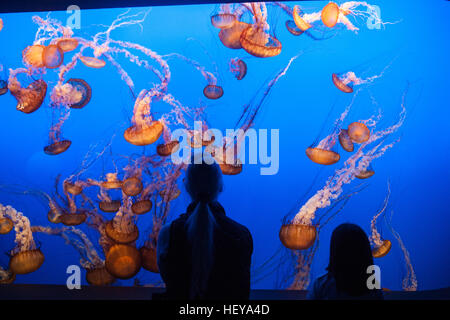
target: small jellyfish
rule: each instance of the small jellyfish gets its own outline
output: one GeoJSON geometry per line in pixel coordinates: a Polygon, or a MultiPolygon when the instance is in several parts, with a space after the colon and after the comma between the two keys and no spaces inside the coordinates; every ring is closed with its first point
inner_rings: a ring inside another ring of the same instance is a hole
{"type": "Polygon", "coordinates": [[[115,277],[121,279],[127,279],[131,278],[136,275],[139,271],[141,267],[141,256],[138,250],[134,247],[129,245],[121,244],[114,244],[107,252],[105,262],[105,266],[108,272],[115,277]]]}
{"type": "Polygon", "coordinates": [[[310,248],[314,244],[317,234],[316,226],[311,225],[295,224],[286,224],[281,227],[279,234],[280,240],[285,247],[292,250],[304,250],[310,248]]]}
{"type": "Polygon", "coordinates": [[[153,205],[151,201],[147,199],[143,199],[145,200],[140,200],[132,204],[131,208],[132,212],[136,215],[141,215],[146,213],[150,211],[151,210],[153,205]]]}
{"type": "Polygon", "coordinates": [[[362,171],[360,171],[354,175],[356,176],[355,177],[359,179],[366,179],[372,177],[375,173],[376,172],[372,169],[367,168],[369,169],[367,169],[362,171]]]}
{"type": "Polygon", "coordinates": [[[164,157],[168,156],[172,154],[178,150],[180,145],[178,140],[174,140],[167,143],[161,144],[158,145],[156,149],[158,155],[164,157]]]}
{"type": "Polygon", "coordinates": [[[338,153],[331,150],[327,150],[319,148],[314,148],[310,147],[306,149],[306,154],[310,160],[316,163],[324,165],[331,165],[336,163],[340,160],[340,156],[338,153]]]}
{"type": "Polygon", "coordinates": [[[5,80],[1,80],[0,78],[0,96],[6,94],[8,91],[8,84],[5,80]]]}
{"type": "Polygon", "coordinates": [[[235,76],[237,80],[241,80],[246,76],[247,70],[247,66],[245,62],[242,59],[236,58],[230,60],[230,69],[231,71],[235,76]]]}
{"type": "Polygon", "coordinates": [[[48,214],[47,215],[48,221],[55,224],[61,223],[61,214],[58,212],[54,210],[49,210],[48,214]]]}
{"type": "Polygon", "coordinates": [[[44,67],[43,54],[45,47],[45,46],[39,44],[26,47],[22,52],[22,57],[25,64],[31,66],[35,68],[40,68],[44,67]]]}
{"type": "Polygon", "coordinates": [[[71,108],[80,109],[87,105],[89,102],[91,98],[92,91],[90,85],[85,81],[82,79],[72,78],[67,81],[67,82],[79,92],[81,93],[81,99],[76,103],[70,105],[69,107],[71,108]]]}
{"type": "Polygon", "coordinates": [[[337,88],[343,92],[348,93],[352,93],[353,91],[353,87],[352,89],[351,83],[346,83],[343,79],[339,78],[337,74],[333,73],[332,76],[332,80],[334,84],[337,88]]]}
{"type": "Polygon", "coordinates": [[[205,96],[206,97],[213,100],[221,98],[223,96],[224,92],[222,87],[217,85],[209,84],[204,88],[203,93],[205,96]]]}
{"type": "Polygon", "coordinates": [[[23,112],[28,114],[33,112],[40,108],[44,100],[47,90],[47,84],[42,80],[40,79],[33,82],[26,88],[22,88],[20,84],[17,80],[10,81],[8,87],[11,93],[16,99],[18,103],[17,104],[16,109],[23,112]]]}
{"type": "Polygon", "coordinates": [[[63,62],[64,58],[64,54],[62,50],[56,45],[49,45],[44,48],[42,55],[42,61],[46,68],[51,69],[58,68],[63,62]]]}
{"type": "Polygon", "coordinates": [[[113,173],[107,173],[106,176],[106,181],[101,182],[101,187],[107,189],[121,189],[122,185],[122,181],[121,181],[117,179],[117,174],[113,173]]]}
{"type": "Polygon", "coordinates": [[[219,32],[219,38],[223,44],[225,46],[231,49],[241,49],[242,47],[240,40],[241,35],[243,31],[249,27],[251,25],[244,22],[238,21],[236,21],[231,28],[223,29],[219,32]]]}
{"type": "Polygon", "coordinates": [[[103,60],[93,57],[91,57],[81,56],[80,59],[85,66],[92,68],[101,68],[105,66],[106,64],[107,63],[103,60]]]}
{"type": "Polygon", "coordinates": [[[0,234],[2,235],[7,234],[13,229],[14,225],[12,220],[8,217],[0,217],[0,234]]]}
{"type": "Polygon", "coordinates": [[[81,186],[77,185],[76,183],[72,183],[69,181],[64,181],[63,186],[64,190],[73,195],[77,195],[81,194],[82,190],[83,190],[81,186]]]}
{"type": "Polygon", "coordinates": [[[115,279],[107,270],[106,267],[100,267],[98,268],[88,269],[86,273],[86,280],[90,285],[99,286],[106,286],[111,284],[114,283],[115,279]]]}
{"type": "Polygon", "coordinates": [[[299,6],[295,5],[293,11],[293,15],[294,21],[296,25],[300,30],[305,31],[311,28],[312,26],[300,16],[300,10],[299,6]]]}
{"type": "Polygon", "coordinates": [[[99,207],[101,211],[109,213],[113,213],[118,212],[121,206],[121,201],[119,200],[105,200],[99,202],[99,207]]]}
{"type": "Polygon", "coordinates": [[[9,269],[15,274],[26,274],[31,273],[35,271],[41,267],[45,259],[43,253],[38,249],[22,251],[13,255],[10,260],[9,265],[9,269]]]}
{"type": "Polygon", "coordinates": [[[73,38],[61,38],[57,40],[56,45],[64,52],[68,52],[72,51],[76,49],[78,45],[78,40],[77,40],[73,38]]]}
{"type": "Polygon", "coordinates": [[[135,177],[130,177],[122,182],[122,191],[128,196],[135,196],[137,195],[142,191],[143,187],[142,181],[139,178],[135,177]]]}
{"type": "Polygon", "coordinates": [[[236,16],[234,14],[228,13],[220,13],[211,16],[211,22],[213,26],[217,28],[224,29],[232,27],[236,20],[236,16]]]}
{"type": "Polygon", "coordinates": [[[139,250],[142,260],[142,266],[144,269],[154,273],[159,273],[159,269],[157,263],[157,256],[155,248],[151,248],[144,246],[139,249],[139,250]]]}
{"type": "Polygon", "coordinates": [[[304,33],[305,32],[298,28],[293,20],[287,20],[285,24],[288,31],[292,34],[296,36],[298,36],[304,33]]]}
{"type": "Polygon", "coordinates": [[[377,247],[372,250],[372,254],[374,258],[380,258],[386,256],[389,252],[391,248],[392,244],[390,240],[383,240],[383,242],[381,246],[377,247]]]}
{"type": "Polygon", "coordinates": [[[354,150],[354,146],[353,142],[350,137],[347,129],[341,129],[339,135],[339,140],[340,144],[345,151],[349,152],[353,152],[354,150]]]}
{"type": "Polygon", "coordinates": [[[174,190],[168,190],[164,189],[160,191],[159,194],[166,202],[172,201],[179,197],[181,193],[182,192],[178,189],[174,190]]]}
{"type": "Polygon", "coordinates": [[[280,54],[282,49],[282,44],[278,39],[271,35],[261,28],[257,26],[250,26],[242,32],[240,39],[241,44],[242,48],[250,54],[254,56],[263,58],[276,56],[280,54]]]}
{"type": "Polygon", "coordinates": [[[2,31],[3,27],[4,24],[2,19],[0,17],[0,31],[2,31]]]}
{"type": "Polygon", "coordinates": [[[332,2],[330,2],[322,9],[321,14],[321,19],[324,24],[328,27],[330,28],[334,27],[337,23],[339,18],[340,11],[339,7],[336,3],[332,2]]]}
{"type": "Polygon", "coordinates": [[[243,167],[242,163],[239,162],[235,164],[231,164],[223,163],[219,165],[223,175],[236,175],[242,172],[243,167]]]}
{"type": "Polygon", "coordinates": [[[60,140],[62,141],[57,141],[48,145],[44,147],[44,152],[49,155],[56,155],[60,154],[64,152],[70,147],[71,143],[71,141],[69,140],[60,140]]]}
{"type": "Polygon", "coordinates": [[[370,136],[370,131],[364,123],[358,122],[352,122],[348,127],[348,134],[352,141],[358,143],[362,143],[367,142],[370,136]]]}
{"type": "Polygon", "coordinates": [[[80,212],[73,213],[69,213],[65,212],[66,213],[61,214],[59,218],[61,223],[67,226],[75,226],[80,225],[86,221],[87,217],[86,213],[82,211],[78,211],[80,212]]]}
{"type": "Polygon", "coordinates": [[[121,231],[114,227],[114,224],[113,219],[106,224],[105,229],[106,234],[109,238],[118,243],[123,244],[131,243],[137,240],[139,236],[139,231],[136,225],[128,226],[129,230],[126,232],[121,231]]]}
{"type": "Polygon", "coordinates": [[[163,126],[160,121],[153,121],[147,126],[132,126],[127,129],[124,133],[124,137],[126,141],[134,145],[141,146],[151,144],[158,140],[161,135],[163,131],[163,126]]]}

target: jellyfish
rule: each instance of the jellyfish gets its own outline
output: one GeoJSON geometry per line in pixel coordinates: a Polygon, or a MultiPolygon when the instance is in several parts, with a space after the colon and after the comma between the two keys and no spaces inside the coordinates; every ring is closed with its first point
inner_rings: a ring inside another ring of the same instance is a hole
{"type": "Polygon", "coordinates": [[[180,145],[178,140],[174,140],[167,143],[157,145],[157,152],[159,156],[165,157],[169,156],[178,150],[180,145]]]}
{"type": "Polygon", "coordinates": [[[106,268],[107,267],[98,267],[100,268],[89,269],[87,270],[86,275],[86,280],[90,285],[97,286],[107,286],[113,284],[116,280],[114,276],[109,273],[106,268]]]}
{"type": "Polygon", "coordinates": [[[151,201],[152,200],[144,199],[133,203],[133,204],[131,207],[132,212],[137,215],[141,215],[149,212],[152,208],[153,205],[151,201]]]}
{"type": "Polygon", "coordinates": [[[314,244],[317,234],[316,226],[310,225],[303,225],[287,224],[282,226],[280,230],[279,235],[280,240],[285,247],[294,250],[302,250],[306,249],[310,247],[314,244]]]}
{"type": "Polygon", "coordinates": [[[81,79],[72,78],[67,81],[68,85],[69,84],[78,92],[82,95],[81,96],[80,98],[76,103],[70,104],[70,108],[80,109],[87,105],[89,102],[91,98],[91,92],[92,94],[91,88],[87,82],[81,79]]]}
{"type": "Polygon", "coordinates": [[[265,57],[272,57],[281,54],[282,45],[280,41],[269,33],[270,26],[267,22],[267,9],[264,2],[257,3],[251,3],[251,12],[253,16],[254,23],[241,32],[240,42],[243,49],[253,56],[264,58],[265,57]]]}
{"type": "Polygon", "coordinates": [[[359,179],[367,179],[373,176],[375,173],[374,169],[373,169],[371,164],[365,169],[355,173],[355,177],[359,179]]]}
{"type": "Polygon", "coordinates": [[[234,58],[230,60],[230,69],[233,74],[234,74],[237,80],[241,80],[246,76],[247,72],[247,66],[245,62],[241,59],[237,58],[234,58]]]}
{"type": "Polygon", "coordinates": [[[404,277],[402,281],[402,289],[405,291],[417,291],[418,283],[417,279],[411,260],[409,253],[400,235],[392,226],[392,221],[393,211],[392,211],[388,221],[386,218],[386,222],[392,234],[397,241],[402,251],[405,265],[406,272],[404,277]]]}
{"type": "Polygon", "coordinates": [[[64,54],[63,52],[58,45],[52,45],[52,44],[45,47],[42,54],[42,61],[46,68],[50,69],[54,69],[60,67],[63,62],[64,58],[64,54]]]}
{"type": "Polygon", "coordinates": [[[341,129],[339,135],[339,140],[340,144],[345,151],[349,152],[353,152],[354,150],[354,146],[353,142],[350,137],[347,129],[341,129]]]}
{"type": "Polygon", "coordinates": [[[192,66],[201,73],[207,82],[207,84],[203,90],[204,96],[210,99],[214,100],[218,99],[222,97],[224,93],[223,88],[217,84],[217,77],[212,73],[208,71],[196,61],[177,53],[171,53],[173,54],[168,54],[163,57],[169,58],[172,57],[178,58],[186,62],[192,66]]]}
{"type": "Polygon", "coordinates": [[[102,68],[106,65],[106,63],[105,61],[95,57],[80,56],[80,60],[84,65],[88,67],[97,69],[102,68]]]}
{"type": "Polygon", "coordinates": [[[390,240],[386,239],[382,239],[376,227],[377,220],[385,211],[387,207],[389,200],[391,192],[390,188],[390,184],[388,181],[388,191],[382,207],[374,216],[371,221],[371,234],[369,239],[373,248],[372,250],[372,254],[374,258],[380,258],[386,256],[389,252],[391,248],[392,244],[390,240]]]}
{"type": "Polygon", "coordinates": [[[352,93],[355,86],[359,86],[365,84],[369,84],[373,82],[377,79],[382,77],[387,69],[389,68],[391,63],[389,63],[379,74],[371,76],[364,79],[356,76],[355,72],[351,71],[344,73],[332,73],[332,80],[335,86],[340,90],[345,93],[352,93]]]}
{"type": "Polygon", "coordinates": [[[0,234],[2,235],[7,234],[13,229],[14,225],[12,220],[11,219],[11,218],[3,216],[3,212],[1,210],[0,212],[0,234]]]}
{"type": "Polygon", "coordinates": [[[131,278],[136,275],[139,271],[142,263],[140,254],[138,250],[134,247],[130,245],[122,244],[116,244],[111,247],[106,255],[105,266],[107,271],[112,275],[117,278],[122,279],[127,279],[131,278]]]}
{"type": "Polygon", "coordinates": [[[0,17],[0,31],[2,31],[4,24],[2,19],[0,17]]]}
{"type": "Polygon", "coordinates": [[[131,177],[129,178],[128,178],[122,182],[122,191],[128,196],[135,196],[139,194],[143,189],[143,185],[141,180],[137,177],[131,177]]]}
{"type": "Polygon", "coordinates": [[[47,84],[42,79],[36,80],[27,86],[27,88],[23,88],[17,78],[18,73],[25,73],[28,71],[25,69],[19,69],[14,70],[10,70],[10,75],[8,81],[8,88],[13,96],[15,97],[18,103],[17,104],[16,109],[23,112],[28,114],[33,112],[37,110],[42,104],[44,100],[47,90],[47,84]]]}
{"type": "Polygon", "coordinates": [[[374,6],[364,2],[353,1],[343,2],[340,6],[333,2],[329,2],[321,11],[310,13],[303,13],[299,6],[295,6],[293,12],[293,17],[297,27],[304,31],[305,31],[311,28],[315,22],[321,20],[323,24],[329,28],[335,27],[338,23],[344,25],[348,30],[356,32],[360,29],[352,23],[348,18],[348,16],[354,16],[364,18],[364,20],[368,20],[375,21],[375,23],[383,25],[388,24],[387,22],[383,22],[377,12],[374,6]],[[360,7],[366,7],[365,11],[357,9],[360,7]]]}
{"type": "Polygon", "coordinates": [[[222,4],[220,7],[220,11],[217,13],[211,16],[211,24],[215,27],[220,29],[224,29],[232,27],[236,21],[236,17],[231,11],[230,5],[226,4],[222,4]]]}
{"type": "Polygon", "coordinates": [[[46,65],[45,64],[43,60],[43,55],[45,48],[45,46],[40,44],[36,44],[36,45],[29,46],[24,49],[22,53],[22,56],[24,64],[31,67],[36,68],[42,68],[46,65]]]}
{"type": "Polygon", "coordinates": [[[224,46],[231,49],[241,49],[242,45],[240,39],[243,32],[245,30],[250,26],[249,24],[244,22],[238,21],[236,21],[233,25],[233,26],[229,28],[223,29],[219,32],[219,38],[224,46]]]}
{"type": "Polygon", "coordinates": [[[43,254],[38,247],[37,249],[34,241],[29,219],[20,212],[10,206],[4,206],[0,204],[0,211],[4,217],[5,216],[11,219],[14,225],[16,235],[15,239],[16,247],[11,251],[11,255],[9,263],[9,268],[13,274],[27,274],[35,271],[41,267],[45,259],[43,254]]]}
{"type": "Polygon", "coordinates": [[[78,46],[79,43],[77,39],[69,37],[63,37],[56,40],[56,44],[62,52],[69,52],[75,50],[78,46]]]}
{"type": "Polygon", "coordinates": [[[118,212],[121,206],[122,205],[120,200],[103,200],[99,202],[99,207],[101,211],[109,213],[114,213],[118,212]]]}
{"type": "Polygon", "coordinates": [[[360,122],[352,122],[348,127],[347,131],[349,136],[353,142],[361,144],[369,140],[370,135],[370,131],[369,130],[365,124],[360,122]]]}
{"type": "Polygon", "coordinates": [[[304,33],[305,32],[300,29],[299,29],[293,20],[287,20],[285,23],[285,25],[288,31],[292,34],[296,36],[298,36],[304,33]]]}
{"type": "MultiPolygon", "coordinates": [[[[357,151],[346,160],[341,168],[336,170],[333,175],[329,178],[324,187],[316,192],[300,209],[292,220],[290,224],[309,226],[313,226],[312,222],[318,209],[327,207],[342,194],[344,185],[349,183],[355,178],[355,174],[367,168],[372,161],[384,155],[386,151],[394,146],[399,140],[385,144],[386,138],[396,132],[402,125],[406,116],[405,101],[406,90],[402,97],[401,110],[398,122],[382,130],[372,133],[369,139],[361,145],[357,151]]],[[[378,121],[373,121],[370,126],[375,126],[378,121]]]]}
{"type": "Polygon", "coordinates": [[[10,284],[14,282],[16,277],[16,276],[11,270],[7,269],[6,270],[0,266],[0,285],[5,284],[10,284]]]}
{"type": "Polygon", "coordinates": [[[142,262],[142,266],[144,269],[154,273],[159,273],[159,269],[157,263],[157,259],[156,248],[143,246],[139,250],[139,251],[141,255],[142,262]]]}

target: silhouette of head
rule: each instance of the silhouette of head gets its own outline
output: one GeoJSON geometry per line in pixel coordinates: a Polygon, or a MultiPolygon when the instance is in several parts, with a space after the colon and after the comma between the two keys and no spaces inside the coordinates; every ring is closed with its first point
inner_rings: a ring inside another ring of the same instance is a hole
{"type": "Polygon", "coordinates": [[[356,224],[345,223],[338,226],[332,233],[330,244],[330,260],[327,270],[332,274],[336,281],[337,290],[353,296],[361,296],[369,291],[366,283],[368,278],[367,267],[373,264],[373,259],[370,244],[366,233],[356,224]]]}
{"type": "Polygon", "coordinates": [[[201,164],[197,164],[193,161],[187,168],[185,184],[186,189],[193,201],[200,201],[209,202],[215,200],[223,188],[222,175],[219,165],[213,161],[210,162],[202,160],[201,164]]]}

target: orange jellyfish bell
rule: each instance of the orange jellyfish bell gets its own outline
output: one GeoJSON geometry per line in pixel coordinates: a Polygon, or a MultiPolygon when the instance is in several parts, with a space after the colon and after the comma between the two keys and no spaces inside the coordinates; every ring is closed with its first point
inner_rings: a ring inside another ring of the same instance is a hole
{"type": "Polygon", "coordinates": [[[31,273],[35,271],[41,267],[45,259],[43,253],[38,249],[34,249],[32,250],[28,250],[17,253],[12,256],[9,263],[9,268],[13,274],[26,274],[31,273]]]}
{"type": "Polygon", "coordinates": [[[165,157],[168,156],[172,154],[178,150],[180,145],[178,140],[174,140],[164,144],[159,144],[156,149],[158,155],[165,157]]]}
{"type": "Polygon", "coordinates": [[[155,249],[144,246],[139,249],[139,251],[141,255],[142,262],[142,266],[144,269],[154,273],[159,273],[159,269],[157,263],[157,254],[155,249]]]}
{"type": "Polygon", "coordinates": [[[279,234],[280,240],[285,247],[292,250],[304,250],[310,248],[314,244],[317,234],[316,227],[312,225],[294,224],[286,224],[281,227],[279,234]]]}
{"type": "Polygon", "coordinates": [[[18,103],[17,104],[16,109],[23,112],[28,114],[33,112],[40,108],[44,100],[47,90],[47,85],[44,80],[39,79],[31,83],[27,88],[23,88],[17,84],[9,84],[8,87],[11,93],[16,99],[18,103]]]}
{"type": "Polygon", "coordinates": [[[237,67],[235,72],[235,76],[237,80],[241,80],[246,76],[247,70],[247,66],[245,62],[241,59],[238,59],[236,63],[237,67]]]}
{"type": "Polygon", "coordinates": [[[376,171],[367,169],[367,170],[360,171],[356,174],[355,175],[356,178],[361,179],[366,179],[371,177],[376,173],[374,172],[376,171]]]}
{"type": "Polygon", "coordinates": [[[69,181],[64,181],[63,186],[64,190],[73,195],[77,195],[81,194],[82,190],[83,190],[81,186],[80,186],[75,183],[73,183],[69,181]]]}
{"type": "Polygon", "coordinates": [[[4,24],[2,19],[0,17],[0,31],[2,31],[3,27],[4,24]]]}
{"type": "Polygon", "coordinates": [[[369,140],[370,135],[370,131],[364,123],[356,122],[352,122],[348,127],[348,134],[349,136],[352,140],[353,141],[357,143],[363,143],[369,140]]]}
{"type": "Polygon", "coordinates": [[[229,28],[233,26],[236,20],[236,16],[234,14],[228,13],[220,13],[211,16],[211,22],[214,27],[222,29],[229,28]]]}
{"type": "Polygon", "coordinates": [[[390,240],[383,240],[383,242],[381,246],[377,247],[372,250],[372,254],[374,258],[380,258],[386,256],[389,252],[391,248],[392,244],[390,240]]]}
{"type": "Polygon", "coordinates": [[[106,267],[98,267],[100,268],[96,268],[87,270],[86,276],[86,280],[90,285],[99,286],[107,286],[115,282],[115,278],[107,271],[106,267]]]}
{"type": "Polygon", "coordinates": [[[106,255],[105,264],[106,270],[112,275],[117,278],[122,279],[129,279],[136,275],[139,271],[141,267],[141,256],[138,250],[134,247],[129,245],[121,244],[114,244],[108,251],[106,255]]]}
{"type": "Polygon", "coordinates": [[[63,62],[64,58],[64,54],[62,50],[56,45],[49,45],[44,48],[42,60],[46,68],[51,69],[58,68],[63,62]]]}
{"type": "Polygon", "coordinates": [[[233,26],[229,28],[223,29],[219,32],[219,38],[223,44],[225,46],[231,49],[241,49],[242,47],[240,40],[241,35],[243,31],[249,27],[251,25],[244,22],[236,21],[233,25],[233,26]]]}
{"type": "Polygon", "coordinates": [[[254,56],[263,58],[276,56],[281,53],[282,45],[278,39],[267,33],[262,29],[256,26],[250,26],[242,32],[240,39],[241,45],[244,50],[250,54],[254,56]]]}
{"type": "Polygon", "coordinates": [[[135,196],[139,194],[143,189],[143,185],[141,180],[139,178],[135,177],[130,177],[122,182],[122,191],[128,196],[135,196]]]}
{"type": "Polygon", "coordinates": [[[340,159],[340,155],[334,151],[317,148],[314,148],[310,147],[306,149],[306,154],[310,160],[316,163],[324,165],[331,165],[337,163],[340,159]]]}
{"type": "Polygon", "coordinates": [[[24,63],[35,68],[40,68],[44,67],[43,54],[45,47],[44,45],[37,44],[35,45],[29,46],[25,48],[22,52],[22,56],[24,63]]]}
{"type": "Polygon", "coordinates": [[[13,273],[9,271],[5,271],[7,272],[7,278],[0,280],[0,285],[5,284],[11,284],[15,281],[16,277],[17,276],[13,273]]]}
{"type": "Polygon", "coordinates": [[[343,84],[345,83],[339,78],[337,74],[333,73],[332,76],[332,80],[334,84],[337,88],[343,92],[347,93],[351,93],[353,92],[353,88],[347,84],[343,84]]]}
{"type": "Polygon", "coordinates": [[[302,35],[304,31],[298,28],[293,20],[287,20],[285,24],[288,31],[292,34],[296,36],[302,35]]]}
{"type": "Polygon", "coordinates": [[[78,45],[78,40],[73,38],[61,38],[57,40],[56,45],[64,52],[68,52],[72,51],[76,49],[78,45]]]}
{"type": "Polygon", "coordinates": [[[47,213],[47,217],[49,221],[50,222],[56,224],[61,223],[61,214],[58,212],[53,211],[55,210],[49,210],[48,215],[47,213]]]}
{"type": "Polygon", "coordinates": [[[107,63],[103,60],[93,57],[91,57],[81,56],[80,59],[85,66],[92,68],[101,68],[105,66],[106,64],[107,63]]]}
{"type": "Polygon", "coordinates": [[[103,181],[100,186],[106,189],[121,189],[122,185],[122,181],[118,180],[117,178],[117,174],[111,173],[107,173],[106,176],[106,181],[103,181]]]}
{"type": "Polygon", "coordinates": [[[293,11],[293,17],[295,24],[300,30],[305,31],[313,27],[300,16],[300,8],[296,5],[295,4],[293,11]]]}
{"type": "Polygon", "coordinates": [[[131,243],[137,240],[139,236],[139,231],[136,225],[132,225],[131,229],[126,232],[123,232],[115,228],[113,220],[112,220],[107,223],[105,227],[105,231],[108,237],[114,241],[118,243],[124,244],[131,243]]]}
{"type": "Polygon", "coordinates": [[[203,93],[205,96],[206,97],[213,100],[218,99],[222,97],[224,93],[223,88],[220,86],[209,84],[204,88],[203,93]]]}
{"type": "Polygon", "coordinates": [[[0,219],[0,234],[2,235],[7,234],[13,229],[14,225],[12,220],[8,217],[3,217],[1,218],[0,219]]]}
{"type": "Polygon", "coordinates": [[[58,141],[51,144],[45,147],[44,148],[44,152],[49,155],[56,155],[60,154],[64,152],[70,147],[71,143],[71,141],[69,140],[61,140],[63,141],[58,141]]]}
{"type": "Polygon", "coordinates": [[[7,93],[8,91],[8,83],[4,80],[0,80],[0,96],[1,96],[7,93]]]}
{"type": "Polygon", "coordinates": [[[87,214],[82,211],[75,213],[62,213],[59,218],[61,223],[67,226],[75,226],[80,225],[85,222],[86,218],[87,220],[87,214]]]}
{"type": "Polygon", "coordinates": [[[345,151],[349,152],[353,152],[354,150],[354,145],[349,135],[347,129],[341,129],[339,135],[339,140],[340,144],[345,151]]]}
{"type": "Polygon", "coordinates": [[[67,81],[67,82],[79,92],[81,93],[81,98],[78,102],[73,104],[69,106],[70,108],[79,109],[83,108],[85,106],[89,103],[91,98],[92,92],[90,85],[85,81],[82,79],[72,78],[67,81]]]}
{"type": "Polygon", "coordinates": [[[140,200],[132,204],[131,209],[134,214],[139,215],[145,214],[151,210],[153,205],[151,201],[147,199],[142,199],[144,200],[140,200]]]}
{"type": "Polygon", "coordinates": [[[340,11],[339,7],[336,3],[332,2],[329,2],[322,10],[321,15],[321,19],[324,24],[328,27],[331,28],[335,26],[337,24],[339,16],[340,11]]]}
{"type": "Polygon", "coordinates": [[[118,212],[121,206],[121,201],[119,200],[110,200],[108,201],[103,201],[99,202],[99,207],[101,211],[109,213],[113,213],[118,212]]]}
{"type": "Polygon", "coordinates": [[[144,127],[138,126],[132,126],[127,129],[124,134],[124,137],[126,141],[134,145],[141,146],[148,145],[153,143],[158,140],[162,133],[164,128],[160,121],[152,121],[150,125],[144,127]]]}

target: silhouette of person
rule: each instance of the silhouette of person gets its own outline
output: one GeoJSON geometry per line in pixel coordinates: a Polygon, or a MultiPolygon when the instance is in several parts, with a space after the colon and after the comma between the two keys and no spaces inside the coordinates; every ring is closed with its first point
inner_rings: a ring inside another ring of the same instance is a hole
{"type": "Polygon", "coordinates": [[[368,273],[367,268],[374,264],[370,244],[366,233],[357,225],[348,223],[344,223],[335,228],[332,234],[330,244],[330,255],[329,264],[327,268],[328,273],[315,280],[311,289],[308,293],[308,299],[326,300],[337,299],[363,299],[374,300],[383,299],[382,291],[378,289],[370,289],[367,283],[367,281],[372,272],[368,273]]]}
{"type": "Polygon", "coordinates": [[[157,261],[161,276],[166,285],[165,299],[248,299],[250,291],[250,269],[253,246],[252,236],[247,228],[226,216],[225,211],[216,199],[223,188],[221,168],[215,163],[203,161],[199,164],[190,164],[186,172],[185,187],[192,200],[185,214],[181,214],[177,219],[163,227],[160,232],[157,243],[157,261]]]}

